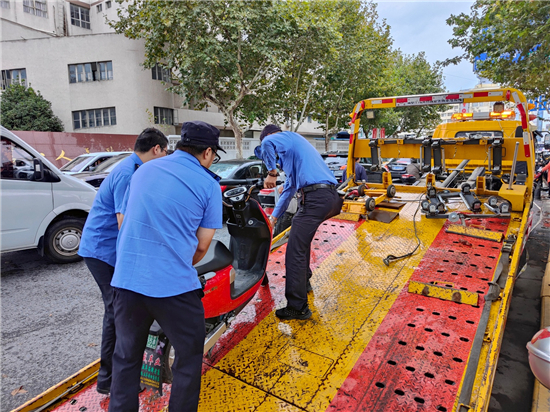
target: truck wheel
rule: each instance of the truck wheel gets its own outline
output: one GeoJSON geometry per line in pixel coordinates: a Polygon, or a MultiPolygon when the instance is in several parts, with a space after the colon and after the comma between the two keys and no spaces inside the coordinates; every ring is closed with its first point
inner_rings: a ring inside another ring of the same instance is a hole
{"type": "Polygon", "coordinates": [[[273,237],[275,237],[285,230],[289,227],[291,226],[292,220],[292,219],[294,215],[287,212],[286,212],[280,217],[282,218],[278,219],[275,225],[273,232],[273,237]]]}
{"type": "Polygon", "coordinates": [[[376,207],[375,199],[370,197],[369,196],[366,200],[365,205],[366,210],[369,212],[374,211],[376,207]]]}
{"type": "Polygon", "coordinates": [[[85,220],[80,218],[65,218],[50,225],[46,232],[44,244],[46,257],[53,262],[58,263],[70,263],[80,261],[82,258],[77,254],[80,243],[85,220]]]}
{"type": "Polygon", "coordinates": [[[393,185],[389,185],[387,189],[387,196],[388,198],[392,198],[395,197],[396,193],[396,187],[393,185]]]}

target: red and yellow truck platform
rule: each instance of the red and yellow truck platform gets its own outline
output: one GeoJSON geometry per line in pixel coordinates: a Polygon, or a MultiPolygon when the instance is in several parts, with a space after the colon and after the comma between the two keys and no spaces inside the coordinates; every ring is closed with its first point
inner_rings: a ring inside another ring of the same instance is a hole
{"type": "MultiPolygon", "coordinates": [[[[389,172],[384,174],[383,183],[362,187],[360,195],[345,201],[342,214],[321,224],[312,245],[313,293],[309,293],[309,305],[314,315],[308,320],[279,321],[274,309],[284,306],[285,244],[273,250],[267,267],[270,284],[262,287],[204,359],[199,410],[208,412],[251,411],[487,411],[518,263],[528,232],[534,161],[533,141],[527,118],[528,105],[521,91],[506,88],[482,91],[367,99],[358,103],[352,114],[348,170],[353,170],[354,157],[411,157],[431,159],[426,169],[456,167],[464,158],[478,163],[488,171],[476,177],[470,193],[484,204],[492,196],[509,205],[509,212],[492,215],[485,205],[474,213],[459,196],[449,198],[442,210],[429,211],[422,203],[429,188],[449,194],[462,191],[457,187],[441,187],[436,173],[428,173],[420,186],[393,185],[389,172]],[[506,120],[496,112],[487,119],[460,120],[438,126],[430,139],[359,139],[361,116],[366,111],[386,108],[502,101],[515,115],[506,120]],[[520,162],[527,167],[527,176],[490,191],[486,181],[488,174],[500,178],[520,162]],[[404,259],[391,259],[413,252],[404,259]],[[468,218],[473,213],[480,218],[468,218]]],[[[107,411],[109,398],[96,392],[95,379],[99,366],[99,360],[19,408],[15,411],[107,411]]],[[[166,411],[171,387],[165,383],[162,397],[150,389],[140,393],[141,411],[166,411]]],[[[342,189],[348,192],[360,183],[352,180],[342,189]]]]}

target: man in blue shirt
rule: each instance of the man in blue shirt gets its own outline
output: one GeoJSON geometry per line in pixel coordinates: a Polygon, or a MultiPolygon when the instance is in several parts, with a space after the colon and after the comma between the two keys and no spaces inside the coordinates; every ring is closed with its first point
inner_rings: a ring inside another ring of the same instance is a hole
{"type": "MultiPolygon", "coordinates": [[[[360,159],[361,158],[355,158],[355,176],[354,178],[355,182],[368,182],[368,179],[367,174],[365,168],[359,163],[360,159]]],[[[347,178],[347,170],[344,170],[342,181],[345,181],[347,178]]]]}
{"type": "Polygon", "coordinates": [[[311,288],[309,280],[312,274],[310,267],[311,242],[319,226],[323,221],[340,213],[343,201],[336,191],[336,180],[318,152],[305,138],[294,132],[282,132],[277,125],[267,125],[260,135],[261,147],[256,151],[256,156],[262,159],[269,171],[264,183],[265,188],[275,187],[277,179],[276,161],[287,176],[281,196],[272,214],[270,220],[273,227],[279,217],[285,212],[291,199],[298,190],[301,194],[301,203],[298,211],[293,220],[286,253],[286,273],[285,294],[287,306],[276,311],[276,316],[282,319],[306,319],[312,316],[308,306],[307,293],[311,288]]]}
{"type": "Polygon", "coordinates": [[[137,168],[150,160],[164,156],[167,150],[168,140],[162,132],[154,128],[147,128],[137,138],[133,153],[119,164],[102,183],[97,193],[91,210],[85,224],[79,249],[79,255],[83,257],[101,291],[105,309],[103,321],[100,368],[97,380],[97,392],[104,394],[109,394],[111,385],[112,365],[112,356],[115,346],[115,331],[113,307],[113,291],[110,285],[114,271],[116,259],[116,244],[121,218],[121,214],[124,196],[132,176],[137,168]]]}
{"type": "Polygon", "coordinates": [[[114,303],[116,334],[116,345],[113,357],[113,378],[109,412],[137,412],[139,408],[138,387],[143,356],[150,327],[155,319],[159,324],[175,349],[175,359],[172,367],[173,377],[169,407],[170,412],[197,411],[200,391],[202,361],[205,333],[204,311],[201,299],[203,291],[194,266],[206,254],[216,229],[222,228],[222,198],[217,176],[208,169],[218,157],[219,143],[219,130],[203,121],[183,122],[180,141],[174,153],[164,158],[143,166],[134,174],[130,186],[127,205],[117,244],[117,259],[112,284],[115,291],[114,303]]]}

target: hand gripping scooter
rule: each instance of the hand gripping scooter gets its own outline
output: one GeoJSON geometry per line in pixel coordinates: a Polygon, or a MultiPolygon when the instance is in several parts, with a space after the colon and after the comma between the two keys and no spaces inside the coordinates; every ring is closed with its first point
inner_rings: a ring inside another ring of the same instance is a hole
{"type": "MultiPolygon", "coordinates": [[[[217,341],[229,327],[232,321],[254,296],[261,284],[267,284],[266,268],[271,247],[272,233],[268,218],[259,203],[250,196],[253,192],[263,187],[263,182],[259,181],[249,187],[239,187],[226,191],[223,195],[224,208],[228,218],[226,223],[230,237],[229,249],[219,240],[213,240],[205,256],[195,266],[204,291],[203,304],[205,312],[206,333],[204,353],[209,353],[217,341]]],[[[156,320],[151,327],[143,360],[141,378],[142,385],[158,390],[162,395],[162,382],[170,383],[172,379],[170,367],[175,356],[168,339],[156,320]]]]}

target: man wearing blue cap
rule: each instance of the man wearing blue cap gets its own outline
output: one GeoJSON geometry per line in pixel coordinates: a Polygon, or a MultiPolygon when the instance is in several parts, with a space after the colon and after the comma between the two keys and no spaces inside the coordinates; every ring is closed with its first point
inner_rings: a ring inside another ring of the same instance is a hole
{"type": "Polygon", "coordinates": [[[129,190],[127,206],[117,244],[117,259],[112,284],[115,291],[114,304],[117,341],[113,357],[113,376],[109,412],[137,412],[139,408],[139,382],[143,355],[150,326],[155,319],[160,325],[175,349],[175,359],[172,367],[173,377],[169,407],[169,411],[196,411],[198,407],[205,329],[202,288],[193,265],[202,259],[208,249],[216,229],[222,228],[222,198],[217,176],[207,169],[218,159],[217,151],[222,150],[219,144],[219,130],[203,121],[182,123],[181,139],[172,155],[143,166],[134,174],[129,190]]]}
{"type": "Polygon", "coordinates": [[[283,320],[294,319],[308,319],[312,314],[308,306],[307,293],[311,288],[309,279],[312,275],[310,264],[311,242],[319,226],[323,221],[340,213],[343,202],[336,190],[337,181],[315,148],[303,137],[297,133],[288,131],[284,132],[276,125],[266,125],[260,136],[261,144],[255,151],[257,157],[262,159],[269,171],[264,183],[265,188],[274,188],[277,180],[276,161],[287,176],[281,196],[272,214],[270,220],[273,227],[279,217],[285,212],[291,199],[297,191],[301,192],[301,202],[298,212],[294,217],[287,247],[285,262],[286,270],[285,294],[287,307],[276,310],[276,316],[283,320]]]}

